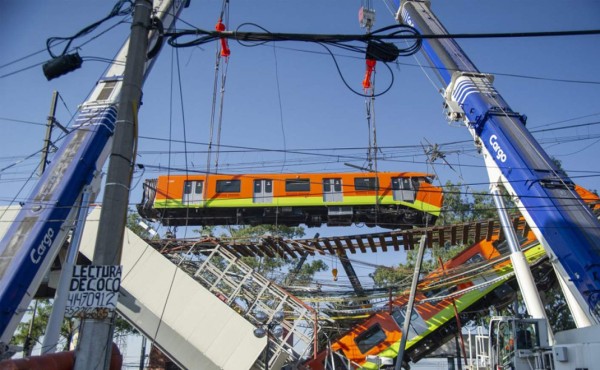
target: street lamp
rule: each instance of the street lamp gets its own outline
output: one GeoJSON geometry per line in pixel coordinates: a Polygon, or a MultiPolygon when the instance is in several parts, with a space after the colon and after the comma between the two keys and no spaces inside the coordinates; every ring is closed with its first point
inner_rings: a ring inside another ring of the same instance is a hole
{"type": "Polygon", "coordinates": [[[280,311],[275,312],[273,316],[269,322],[269,316],[265,313],[261,311],[257,311],[255,315],[255,319],[259,322],[259,326],[254,329],[254,333],[255,337],[260,338],[267,336],[267,341],[264,358],[265,370],[268,370],[269,354],[269,336],[276,337],[281,337],[283,333],[283,328],[280,324],[284,318],[284,313],[280,311]]]}

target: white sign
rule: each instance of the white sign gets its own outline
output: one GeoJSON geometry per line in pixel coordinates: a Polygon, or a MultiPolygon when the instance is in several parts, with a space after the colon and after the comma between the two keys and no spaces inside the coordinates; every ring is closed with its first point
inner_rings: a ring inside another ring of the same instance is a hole
{"type": "Polygon", "coordinates": [[[121,280],[122,266],[100,266],[94,265],[86,266],[76,265],[73,269],[73,274],[70,282],[67,306],[65,314],[66,317],[95,317],[97,318],[106,317],[110,311],[114,311],[116,307],[121,280]]]}

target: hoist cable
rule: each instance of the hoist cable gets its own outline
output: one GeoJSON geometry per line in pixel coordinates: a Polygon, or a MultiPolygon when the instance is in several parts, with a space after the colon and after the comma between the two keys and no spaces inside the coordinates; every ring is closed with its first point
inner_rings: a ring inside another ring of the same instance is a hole
{"type": "MultiPolygon", "coordinates": [[[[215,173],[219,173],[219,163],[220,147],[224,106],[225,90],[229,58],[229,50],[225,50],[226,46],[224,43],[218,44],[217,51],[217,58],[221,58],[224,59],[224,65],[221,70],[220,93],[219,110],[217,124],[217,131],[216,144],[217,144],[215,156],[215,173]]],[[[224,0],[222,9],[219,20],[219,24],[216,26],[226,27],[220,22],[224,20],[226,25],[229,21],[229,0],[224,0]]]]}
{"type": "MultiPolygon", "coordinates": [[[[222,126],[225,87],[228,65],[228,55],[224,56],[224,45],[217,42],[215,58],[215,72],[213,84],[213,97],[212,101],[209,134],[209,144],[207,156],[206,169],[207,174],[211,172],[211,168],[213,145],[213,139],[216,140],[215,165],[215,173],[218,173],[218,168],[220,141],[222,126]],[[214,134],[215,128],[215,120],[217,123],[217,130],[216,139],[214,134]],[[221,60],[224,59],[224,67],[221,69],[221,60]],[[219,73],[221,78],[219,82],[219,73]],[[218,106],[218,114],[217,111],[217,104],[218,106]],[[220,89],[220,95],[218,92],[220,89]]],[[[225,26],[222,22],[225,17],[228,22],[228,8],[229,0],[224,0],[222,6],[218,22],[216,28],[224,30],[225,26]]]]}

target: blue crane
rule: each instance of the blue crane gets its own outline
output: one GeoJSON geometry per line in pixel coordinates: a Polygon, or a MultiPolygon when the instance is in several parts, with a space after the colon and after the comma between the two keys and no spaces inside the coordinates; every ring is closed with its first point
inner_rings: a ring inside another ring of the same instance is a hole
{"type": "Polygon", "coordinates": [[[430,9],[428,1],[408,0],[393,0],[399,8],[398,21],[416,28],[422,35],[438,35],[443,37],[423,39],[422,49],[426,58],[445,86],[445,109],[448,120],[462,122],[470,132],[477,147],[483,155],[492,182],[502,185],[514,198],[519,209],[554,263],[556,270],[587,317],[589,324],[598,324],[600,320],[600,223],[574,190],[574,184],[565,172],[558,168],[549,156],[526,128],[526,117],[512,110],[493,85],[493,76],[479,71],[453,38],[443,36],[449,34],[430,9]]]}

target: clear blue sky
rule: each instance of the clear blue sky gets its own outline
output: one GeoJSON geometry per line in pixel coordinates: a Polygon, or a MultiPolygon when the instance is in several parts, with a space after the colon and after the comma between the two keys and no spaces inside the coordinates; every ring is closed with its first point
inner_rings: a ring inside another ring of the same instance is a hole
{"type": "MultiPolygon", "coordinates": [[[[268,44],[249,48],[232,41],[224,105],[221,144],[289,151],[285,154],[260,151],[233,152],[225,146],[220,156],[220,172],[288,172],[351,171],[343,162],[364,165],[368,136],[364,99],[350,92],[343,84],[330,57],[320,45],[301,43],[268,44]],[[300,149],[309,155],[292,152],[300,149]]],[[[479,70],[496,75],[495,86],[514,110],[527,115],[530,130],[560,129],[535,134],[549,154],[559,159],[576,182],[590,189],[600,189],[600,80],[600,35],[526,39],[487,39],[458,41],[479,70]],[[558,82],[567,80],[597,83],[558,82]]],[[[81,69],[47,82],[40,67],[14,72],[48,60],[44,42],[50,36],[69,36],[108,14],[114,3],[105,1],[25,1],[5,0],[0,3],[0,51],[0,123],[3,129],[0,150],[0,204],[23,200],[37,177],[31,174],[39,163],[39,156],[20,162],[42,148],[52,90],[58,90],[62,96],[57,113],[58,120],[66,126],[105,68],[107,63],[86,60],[81,69]]],[[[396,80],[391,90],[375,101],[375,119],[382,156],[378,163],[379,170],[435,172],[443,184],[448,180],[472,185],[468,190],[487,190],[487,177],[482,158],[475,151],[466,129],[448,125],[442,114],[442,101],[432,71],[417,66],[424,61],[420,56],[401,58],[392,67],[396,80]],[[428,165],[420,144],[427,142],[440,144],[454,170],[439,161],[428,165]]],[[[208,143],[215,60],[215,44],[175,50],[166,44],[144,88],[143,104],[139,115],[140,135],[138,160],[147,170],[136,172],[130,204],[140,201],[142,180],[165,172],[167,167],[206,171],[206,146],[192,143],[208,143]],[[168,155],[168,134],[175,140],[188,140],[187,146],[174,142],[168,155]],[[180,66],[183,102],[179,98],[177,59],[180,66]],[[185,137],[182,122],[181,105],[185,114],[185,137]],[[181,153],[187,148],[187,158],[181,153]]],[[[433,0],[432,9],[451,33],[478,33],[600,29],[600,1],[519,1],[433,0]]],[[[248,21],[275,32],[362,34],[357,19],[360,0],[299,1],[283,0],[231,1],[228,25],[231,30],[248,21]]],[[[126,23],[87,43],[91,36],[97,36],[107,25],[73,44],[84,58],[112,58],[130,31],[126,23]]],[[[181,19],[199,28],[213,29],[223,2],[194,0],[181,19]]],[[[356,89],[360,89],[365,67],[362,57],[334,49],[345,79],[356,89]]],[[[377,14],[375,29],[395,23],[383,1],[373,1],[377,14]]],[[[323,235],[363,233],[372,229],[325,228],[306,231],[311,237],[317,230],[323,235]]],[[[389,72],[379,64],[376,82],[379,92],[390,82],[389,72]]],[[[373,262],[397,263],[384,256],[373,256],[373,262]]]]}
{"type": "MultiPolygon", "coordinates": [[[[301,149],[312,156],[293,153],[254,151],[240,153],[221,152],[219,169],[223,172],[306,172],[351,170],[344,161],[363,166],[368,138],[364,100],[350,92],[343,84],[330,57],[319,45],[295,43],[270,44],[249,48],[232,42],[224,105],[221,144],[290,151],[301,149]]],[[[590,189],[600,189],[600,36],[521,39],[483,39],[458,41],[479,70],[496,75],[495,86],[514,110],[527,115],[530,130],[566,128],[534,134],[549,154],[559,159],[576,182],[590,189]],[[596,83],[559,82],[555,80],[566,80],[596,83]]],[[[0,204],[24,200],[37,176],[30,177],[39,162],[39,156],[22,160],[42,148],[52,90],[62,94],[56,118],[65,125],[93,87],[107,64],[88,59],[81,69],[49,82],[43,76],[41,66],[14,73],[49,59],[44,49],[48,36],[69,36],[109,13],[113,1],[40,0],[2,0],[0,4],[0,124],[2,128],[0,151],[0,204]]],[[[378,170],[437,172],[441,181],[469,183],[472,190],[485,190],[487,177],[482,158],[477,155],[465,128],[447,125],[441,111],[442,101],[432,71],[418,67],[422,57],[399,58],[397,66],[391,65],[396,79],[391,91],[376,100],[375,113],[379,147],[383,147],[378,170]],[[420,145],[426,141],[440,144],[455,171],[437,161],[434,167],[428,165],[420,145]]],[[[178,50],[178,56],[166,44],[146,84],[139,119],[141,136],[167,139],[171,130],[173,139],[207,144],[213,91],[215,44],[178,50]],[[176,62],[180,65],[183,101],[179,99],[176,62]],[[181,117],[181,105],[185,114],[185,137],[181,117]]],[[[468,0],[432,0],[432,9],[451,33],[521,32],[590,29],[600,29],[600,2],[593,0],[564,1],[468,0]]],[[[231,0],[228,28],[252,21],[273,32],[324,33],[363,33],[356,20],[360,1],[338,0],[231,0]]],[[[148,169],[135,174],[131,205],[140,201],[141,179],[159,175],[153,166],[206,170],[206,145],[188,144],[187,162],[184,154],[169,154],[167,141],[140,139],[138,161],[148,169]]],[[[112,58],[128,35],[129,25],[122,25],[79,48],[83,57],[112,58]]],[[[223,2],[192,0],[191,7],[185,10],[181,19],[199,28],[213,29],[223,2]]],[[[363,59],[338,50],[334,51],[345,79],[359,90],[365,69],[363,59]]],[[[376,28],[393,24],[393,17],[382,1],[373,1],[377,12],[376,28]]],[[[380,92],[391,81],[387,70],[379,65],[376,83],[380,92]]],[[[319,230],[322,235],[368,232],[364,229],[328,229],[319,230]]],[[[384,255],[374,257],[371,262],[396,263],[384,255]]],[[[182,143],[172,143],[172,151],[184,151],[182,143]]],[[[91,37],[74,41],[73,46],[80,46],[91,37]]],[[[91,35],[98,35],[102,27],[91,35]]]]}

